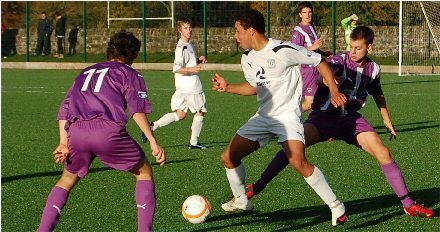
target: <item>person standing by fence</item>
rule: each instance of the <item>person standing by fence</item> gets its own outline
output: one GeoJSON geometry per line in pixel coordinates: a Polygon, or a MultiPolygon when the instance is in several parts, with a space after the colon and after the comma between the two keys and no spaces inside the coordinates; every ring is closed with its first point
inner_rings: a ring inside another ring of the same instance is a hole
{"type": "Polygon", "coordinates": [[[80,27],[76,26],[70,30],[68,38],[69,44],[69,48],[68,55],[75,55],[76,53],[77,35],[78,37],[79,28],[80,27]]]}
{"type": "Polygon", "coordinates": [[[34,56],[38,56],[42,54],[43,56],[47,56],[50,52],[50,35],[52,31],[52,26],[51,22],[47,19],[47,15],[46,11],[41,13],[41,18],[38,23],[37,36],[38,36],[37,40],[36,49],[34,55],[34,56]]]}
{"type": "Polygon", "coordinates": [[[55,12],[55,36],[57,39],[57,53],[53,56],[59,58],[64,58],[64,39],[66,31],[66,18],[62,16],[60,12],[56,11],[58,12],[55,12]]]}

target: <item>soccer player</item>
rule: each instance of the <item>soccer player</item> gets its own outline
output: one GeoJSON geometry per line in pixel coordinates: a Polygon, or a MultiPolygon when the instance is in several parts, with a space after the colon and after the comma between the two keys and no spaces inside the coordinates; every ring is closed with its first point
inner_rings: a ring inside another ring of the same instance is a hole
{"type": "MultiPolygon", "coordinates": [[[[300,2],[298,6],[298,13],[301,20],[299,24],[295,27],[293,32],[291,41],[295,44],[307,48],[307,50],[313,51],[327,57],[332,55],[332,53],[328,51],[323,51],[319,48],[323,45],[323,38],[319,38],[317,33],[315,27],[312,22],[313,12],[313,5],[309,2],[300,2]]],[[[307,64],[301,64],[301,73],[303,80],[304,85],[303,90],[303,100],[302,105],[304,112],[310,110],[313,102],[314,96],[317,90],[318,86],[319,71],[315,66],[307,64]]]]}
{"type": "MultiPolygon", "coordinates": [[[[177,121],[185,119],[187,114],[188,109],[193,113],[195,113],[191,128],[192,131],[190,141],[189,148],[194,149],[206,149],[206,147],[199,142],[199,138],[203,125],[204,116],[207,111],[206,101],[199,75],[201,68],[201,63],[207,63],[207,60],[205,56],[198,57],[196,49],[190,41],[192,37],[192,23],[190,19],[184,18],[177,21],[178,30],[181,36],[177,44],[173,69],[175,76],[175,82],[176,90],[171,99],[171,110],[174,111],[164,115],[158,120],[151,124],[153,131],[177,121]]],[[[145,136],[142,141],[146,142],[145,136]]]]}
{"type": "Polygon", "coordinates": [[[120,32],[112,36],[108,44],[107,53],[108,61],[85,68],[75,80],[64,101],[60,108],[58,115],[60,135],[60,143],[54,152],[55,163],[64,163],[64,169],[62,175],[49,195],[43,212],[40,225],[37,231],[42,232],[53,231],[58,222],[63,208],[67,202],[69,194],[80,179],[87,176],[91,164],[96,156],[106,165],[114,169],[131,172],[136,178],[135,196],[138,213],[138,231],[151,231],[156,205],[155,186],[153,178],[152,168],[147,160],[143,151],[136,141],[129,135],[126,129],[128,118],[126,114],[126,107],[129,114],[148,138],[152,154],[162,166],[166,160],[166,154],[155,138],[150,128],[147,116],[152,110],[143,76],[137,71],[130,67],[137,56],[141,43],[132,33],[120,32]]]}
{"type": "Polygon", "coordinates": [[[299,64],[310,64],[317,67],[329,84],[330,92],[333,99],[331,103],[336,107],[341,106],[346,100],[345,96],[338,92],[330,67],[320,55],[288,42],[272,39],[265,36],[265,23],[263,15],[259,11],[250,9],[241,13],[235,21],[235,36],[241,47],[246,50],[242,55],[241,64],[245,75],[246,81],[240,84],[229,84],[222,75],[217,74],[212,78],[213,84],[213,90],[247,96],[256,94],[259,104],[259,108],[255,115],[245,124],[237,132],[222,155],[222,160],[226,170],[226,174],[234,197],[228,202],[222,204],[222,208],[229,212],[239,210],[250,210],[254,208],[253,203],[247,197],[245,189],[245,168],[241,160],[254,151],[264,146],[276,135],[289,161],[295,170],[303,176],[305,180],[331,209],[332,215],[332,222],[334,226],[346,222],[345,206],[336,196],[330,187],[320,169],[307,161],[304,149],[304,129],[302,123],[301,97],[302,93],[302,83],[299,64]]]}
{"type": "Polygon", "coordinates": [[[351,50],[350,41],[350,37],[351,33],[355,27],[356,27],[359,20],[358,16],[355,14],[354,14],[346,18],[344,18],[341,22],[341,24],[344,30],[345,36],[345,40],[347,45],[346,47],[346,51],[350,51],[351,50]]]}
{"type": "MultiPolygon", "coordinates": [[[[305,130],[306,147],[333,138],[339,139],[363,149],[377,160],[388,182],[402,203],[404,212],[411,216],[419,216],[434,217],[434,211],[420,204],[415,203],[411,197],[401,170],[392,157],[389,148],[385,146],[378,134],[365,118],[358,112],[365,104],[369,93],[372,96],[378,107],[385,125],[391,131],[390,140],[397,137],[397,133],[392,123],[391,117],[380,82],[380,66],[366,56],[372,51],[374,32],[366,26],[357,26],[351,34],[351,51],[330,58],[329,62],[334,72],[338,73],[340,86],[339,91],[345,93],[348,100],[345,108],[336,108],[332,106],[328,88],[320,88],[316,93],[312,111],[304,126],[305,130]]],[[[262,174],[260,179],[247,187],[247,197],[251,198],[262,191],[273,178],[290,163],[285,156],[284,151],[280,151],[262,174]]]]}

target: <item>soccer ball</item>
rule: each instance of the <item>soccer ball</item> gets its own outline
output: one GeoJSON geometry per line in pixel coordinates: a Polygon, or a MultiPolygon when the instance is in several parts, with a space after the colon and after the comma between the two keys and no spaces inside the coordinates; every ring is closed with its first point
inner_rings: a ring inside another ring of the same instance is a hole
{"type": "Polygon", "coordinates": [[[211,205],[209,201],[206,197],[199,195],[192,195],[185,200],[182,206],[182,214],[185,220],[189,222],[194,224],[198,224],[203,222],[209,218],[212,212],[212,210],[211,205]]]}

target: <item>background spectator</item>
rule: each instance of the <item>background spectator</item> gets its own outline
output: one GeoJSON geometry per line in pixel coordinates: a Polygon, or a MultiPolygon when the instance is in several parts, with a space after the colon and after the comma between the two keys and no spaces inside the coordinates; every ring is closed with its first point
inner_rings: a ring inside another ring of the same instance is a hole
{"type": "Polygon", "coordinates": [[[64,39],[66,31],[66,18],[62,16],[60,12],[56,11],[58,12],[55,12],[55,36],[57,39],[57,53],[53,57],[64,58],[64,39]]]}
{"type": "Polygon", "coordinates": [[[38,23],[37,35],[38,35],[37,43],[36,45],[35,56],[41,55],[46,56],[50,54],[50,36],[53,30],[51,22],[47,19],[47,15],[46,11],[41,13],[41,18],[38,23]]]}
{"type": "Polygon", "coordinates": [[[78,37],[79,27],[77,26],[73,28],[72,28],[69,33],[68,39],[69,43],[69,50],[68,55],[75,55],[76,53],[77,35],[78,37]]]}

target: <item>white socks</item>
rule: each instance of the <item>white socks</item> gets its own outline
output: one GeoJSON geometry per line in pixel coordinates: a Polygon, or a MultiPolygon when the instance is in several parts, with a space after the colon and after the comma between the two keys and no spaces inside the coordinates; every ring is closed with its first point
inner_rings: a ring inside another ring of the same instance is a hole
{"type": "Polygon", "coordinates": [[[162,127],[166,126],[174,122],[175,122],[179,121],[179,118],[176,112],[172,112],[164,115],[158,120],[154,122],[154,125],[152,129],[154,131],[159,128],[162,127]]]}
{"type": "Polygon", "coordinates": [[[230,184],[231,189],[235,199],[241,202],[247,202],[248,200],[246,194],[245,186],[245,182],[246,172],[243,163],[237,167],[233,169],[229,169],[225,167],[228,180],[230,184]]]}
{"type": "Polygon", "coordinates": [[[199,143],[198,139],[200,135],[203,124],[203,118],[205,117],[198,115],[194,115],[192,124],[191,128],[192,132],[191,134],[190,143],[191,145],[195,145],[199,143]]]}
{"type": "Polygon", "coordinates": [[[335,201],[338,200],[336,196],[325,178],[325,177],[318,167],[315,166],[314,171],[311,176],[307,177],[308,178],[304,177],[305,180],[320,197],[330,208],[330,204],[335,201]]]}

